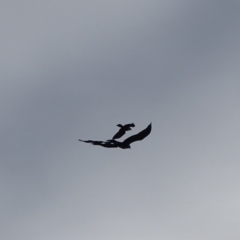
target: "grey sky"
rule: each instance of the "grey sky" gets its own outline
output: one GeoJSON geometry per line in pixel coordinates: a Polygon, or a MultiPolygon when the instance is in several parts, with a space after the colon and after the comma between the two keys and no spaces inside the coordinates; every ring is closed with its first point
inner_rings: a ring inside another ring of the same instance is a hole
{"type": "Polygon", "coordinates": [[[1,116],[0,189],[0,238],[8,240],[74,240],[78,239],[91,240],[160,240],[214,240],[239,239],[240,207],[240,166],[239,159],[240,113],[239,109],[240,95],[240,33],[239,29],[240,15],[240,1],[193,1],[187,0],[153,1],[107,1],[24,1],[5,1],[1,2],[0,17],[1,42],[0,67],[1,86],[0,91],[1,116]],[[77,138],[99,140],[104,140],[113,136],[117,130],[116,124],[133,122],[137,125],[127,136],[142,130],[152,121],[153,126],[152,133],[145,139],[132,145],[132,150],[107,149],[78,142],[77,138]]]}

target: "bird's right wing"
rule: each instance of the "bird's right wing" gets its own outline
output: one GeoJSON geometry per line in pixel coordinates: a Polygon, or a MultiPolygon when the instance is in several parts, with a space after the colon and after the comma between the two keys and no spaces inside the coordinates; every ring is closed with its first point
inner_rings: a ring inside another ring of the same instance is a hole
{"type": "Polygon", "coordinates": [[[138,141],[142,140],[150,134],[152,128],[151,123],[150,123],[147,128],[146,128],[140,132],[136,134],[131,136],[123,141],[124,144],[130,144],[136,141],[138,141]]]}

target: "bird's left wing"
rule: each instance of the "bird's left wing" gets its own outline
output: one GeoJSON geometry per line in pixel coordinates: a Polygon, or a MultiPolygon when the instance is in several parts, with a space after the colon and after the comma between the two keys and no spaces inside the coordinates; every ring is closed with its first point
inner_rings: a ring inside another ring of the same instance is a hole
{"type": "Polygon", "coordinates": [[[83,140],[79,139],[79,141],[87,143],[90,143],[94,145],[102,145],[103,143],[103,141],[99,141],[89,140],[83,140]]]}
{"type": "Polygon", "coordinates": [[[138,141],[142,140],[146,137],[151,133],[152,126],[151,123],[150,123],[147,128],[146,128],[140,132],[136,134],[131,136],[123,141],[124,144],[130,144],[136,141],[138,141]]]}
{"type": "Polygon", "coordinates": [[[79,139],[79,141],[87,143],[91,143],[93,145],[101,146],[107,148],[116,148],[119,146],[115,144],[117,143],[114,143],[106,141],[107,142],[101,141],[87,140],[83,140],[79,139]]]}

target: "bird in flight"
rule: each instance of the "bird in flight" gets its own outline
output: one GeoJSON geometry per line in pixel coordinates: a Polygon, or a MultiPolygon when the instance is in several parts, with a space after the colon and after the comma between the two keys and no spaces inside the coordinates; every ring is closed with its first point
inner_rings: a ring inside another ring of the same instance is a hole
{"type": "Polygon", "coordinates": [[[108,148],[116,148],[127,149],[131,148],[130,144],[134,143],[132,142],[140,141],[147,137],[151,132],[152,126],[151,122],[145,129],[136,134],[129,137],[122,142],[117,141],[114,139],[109,140],[105,141],[84,140],[82,140],[80,139],[78,140],[86,143],[91,143],[91,144],[100,146],[108,148]]]}
{"type": "Polygon", "coordinates": [[[120,124],[116,125],[120,128],[118,132],[114,135],[112,139],[114,139],[112,140],[120,138],[127,132],[125,131],[130,131],[131,129],[131,127],[135,127],[135,124],[133,123],[131,123],[129,124],[122,125],[120,124]]]}

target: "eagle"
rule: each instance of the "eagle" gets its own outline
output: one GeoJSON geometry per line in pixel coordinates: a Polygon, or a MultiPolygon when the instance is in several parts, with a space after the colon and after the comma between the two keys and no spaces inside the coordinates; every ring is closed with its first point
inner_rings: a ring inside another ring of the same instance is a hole
{"type": "Polygon", "coordinates": [[[126,124],[124,125],[120,124],[116,125],[120,128],[118,132],[114,135],[112,139],[114,139],[112,140],[120,138],[127,132],[125,131],[130,131],[131,129],[131,127],[135,127],[135,124],[133,123],[129,123],[131,124],[126,124]]]}
{"type": "Polygon", "coordinates": [[[130,144],[134,143],[132,142],[140,141],[147,137],[151,132],[152,128],[152,123],[150,123],[146,128],[138,133],[127,138],[122,142],[117,141],[114,139],[112,139],[104,141],[85,140],[83,140],[79,139],[79,141],[87,143],[91,143],[92,145],[96,145],[101,146],[107,148],[114,148],[129,149],[131,148],[130,144]]]}

